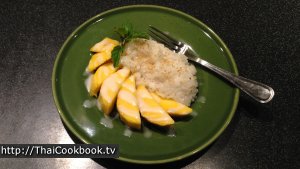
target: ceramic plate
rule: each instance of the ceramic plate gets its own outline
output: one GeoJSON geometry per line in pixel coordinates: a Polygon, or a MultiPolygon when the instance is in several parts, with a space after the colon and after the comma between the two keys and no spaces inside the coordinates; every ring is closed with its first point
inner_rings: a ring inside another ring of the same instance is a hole
{"type": "Polygon", "coordinates": [[[81,140],[85,143],[102,144],[119,144],[120,152],[119,160],[136,163],[162,163],[174,161],[184,158],[202,150],[214,141],[224,130],[230,122],[234,114],[238,101],[239,95],[239,91],[228,84],[213,74],[196,65],[199,88],[199,93],[197,98],[191,106],[194,109],[191,117],[176,121],[174,128],[175,133],[171,134],[165,131],[161,131],[154,128],[145,127],[143,132],[133,132],[130,137],[124,135],[125,125],[117,118],[112,121],[113,128],[108,128],[99,123],[104,114],[95,107],[85,108],[82,104],[87,100],[92,99],[86,90],[84,83],[85,79],[84,72],[91,56],[89,50],[91,46],[100,41],[105,37],[118,38],[113,31],[115,27],[118,27],[127,22],[132,23],[135,29],[141,31],[147,31],[148,25],[152,25],[163,30],[168,32],[175,37],[191,45],[194,50],[204,59],[224,69],[238,74],[236,65],[230,52],[222,40],[207,26],[192,16],[176,10],[164,7],[144,5],[138,5],[136,6],[129,6],[113,9],[102,13],[88,20],[77,28],[67,39],[58,53],[53,70],[52,81],[54,99],[59,113],[66,126],[81,140]]]}

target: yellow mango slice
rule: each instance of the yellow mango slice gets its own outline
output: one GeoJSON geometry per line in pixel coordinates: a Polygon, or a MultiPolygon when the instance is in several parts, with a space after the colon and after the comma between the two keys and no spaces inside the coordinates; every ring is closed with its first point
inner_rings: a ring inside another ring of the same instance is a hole
{"type": "Polygon", "coordinates": [[[119,45],[119,42],[115,40],[108,38],[104,38],[103,40],[95,44],[90,50],[92,52],[106,52],[111,53],[111,52],[115,46],[119,45]]]}
{"type": "Polygon", "coordinates": [[[99,67],[96,72],[92,76],[90,91],[90,96],[96,96],[97,98],[98,93],[103,82],[108,76],[115,72],[116,72],[116,68],[114,68],[113,63],[109,62],[99,67]]]}
{"type": "Polygon", "coordinates": [[[100,92],[98,99],[98,100],[100,103],[102,109],[105,114],[108,115],[110,114],[114,106],[117,96],[118,93],[120,89],[121,85],[125,79],[129,76],[130,72],[131,71],[127,68],[123,68],[112,74],[107,78],[104,81],[101,87],[100,92]]]}
{"type": "Polygon", "coordinates": [[[153,98],[168,114],[172,116],[182,116],[190,114],[192,111],[192,109],[186,106],[171,99],[163,99],[156,94],[155,93],[151,93],[151,94],[153,98]]]}
{"type": "Polygon", "coordinates": [[[131,75],[122,85],[122,86],[118,94],[117,101],[117,108],[120,115],[121,120],[127,125],[132,128],[139,129],[141,128],[141,120],[139,110],[137,103],[136,94],[136,88],[135,79],[133,75],[131,75]]]}
{"type": "Polygon", "coordinates": [[[107,61],[111,59],[111,53],[103,52],[99,53],[97,53],[92,56],[89,62],[87,69],[88,72],[92,72],[96,69],[101,65],[107,61]]]}
{"type": "Polygon", "coordinates": [[[169,125],[174,124],[174,120],[170,117],[170,115],[166,113],[166,112],[153,98],[144,85],[139,85],[137,89],[137,95],[138,105],[142,116],[146,119],[151,123],[161,126],[167,126],[169,125]]]}

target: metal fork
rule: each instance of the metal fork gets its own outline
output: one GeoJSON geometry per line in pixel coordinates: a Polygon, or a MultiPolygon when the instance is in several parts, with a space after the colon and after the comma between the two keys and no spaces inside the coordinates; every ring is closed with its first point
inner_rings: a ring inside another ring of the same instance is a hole
{"type": "Polygon", "coordinates": [[[150,25],[149,26],[149,35],[155,40],[163,44],[168,48],[176,52],[177,53],[186,55],[188,58],[188,60],[192,61],[201,65],[224,78],[226,80],[232,83],[232,84],[240,89],[257,101],[261,103],[266,103],[270,101],[271,101],[275,94],[274,90],[270,87],[264,84],[236,75],[230,72],[220,68],[200,58],[192,49],[189,45],[183,42],[177,40],[169,35],[154,27],[150,25]]]}

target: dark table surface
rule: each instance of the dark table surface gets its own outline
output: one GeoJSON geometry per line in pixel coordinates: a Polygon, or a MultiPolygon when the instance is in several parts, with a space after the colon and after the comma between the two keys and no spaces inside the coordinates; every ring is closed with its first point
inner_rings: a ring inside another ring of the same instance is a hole
{"type": "MultiPolygon", "coordinates": [[[[74,143],[77,139],[72,139],[65,128],[58,114],[52,98],[51,79],[52,68],[57,53],[68,35],[78,26],[86,20],[95,15],[111,8],[132,4],[157,4],[177,9],[192,15],[210,26],[224,41],[230,49],[236,61],[241,75],[269,84],[275,89],[276,95],[273,101],[267,104],[259,104],[252,101],[242,94],[233,121],[217,141],[204,151],[184,160],[178,162],[154,167],[175,168],[192,168],[219,169],[226,168],[230,169],[241,168],[247,169],[260,168],[300,168],[300,98],[300,58],[299,53],[300,39],[299,35],[300,27],[300,1],[296,0],[271,1],[245,0],[217,1],[213,0],[185,1],[167,1],[155,0],[132,1],[126,0],[111,1],[91,0],[77,1],[58,0],[54,1],[30,0],[17,1],[10,0],[2,0],[0,4],[0,126],[0,143],[74,143]]],[[[133,166],[113,160],[69,159],[0,159],[0,168],[129,168],[138,167],[147,168],[147,166],[133,166]]]]}

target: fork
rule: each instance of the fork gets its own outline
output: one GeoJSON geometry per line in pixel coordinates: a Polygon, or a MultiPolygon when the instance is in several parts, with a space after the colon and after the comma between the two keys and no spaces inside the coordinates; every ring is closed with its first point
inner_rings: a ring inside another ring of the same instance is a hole
{"type": "Polygon", "coordinates": [[[229,82],[243,91],[250,96],[255,100],[261,103],[266,103],[270,101],[271,101],[275,94],[274,90],[270,87],[266,85],[259,82],[254,81],[241,76],[236,75],[230,72],[216,66],[200,58],[192,49],[189,45],[183,42],[177,40],[169,35],[158,29],[150,25],[149,26],[149,35],[155,40],[163,44],[168,48],[172,50],[177,53],[186,55],[188,59],[189,60],[202,66],[219,75],[229,82]]]}

